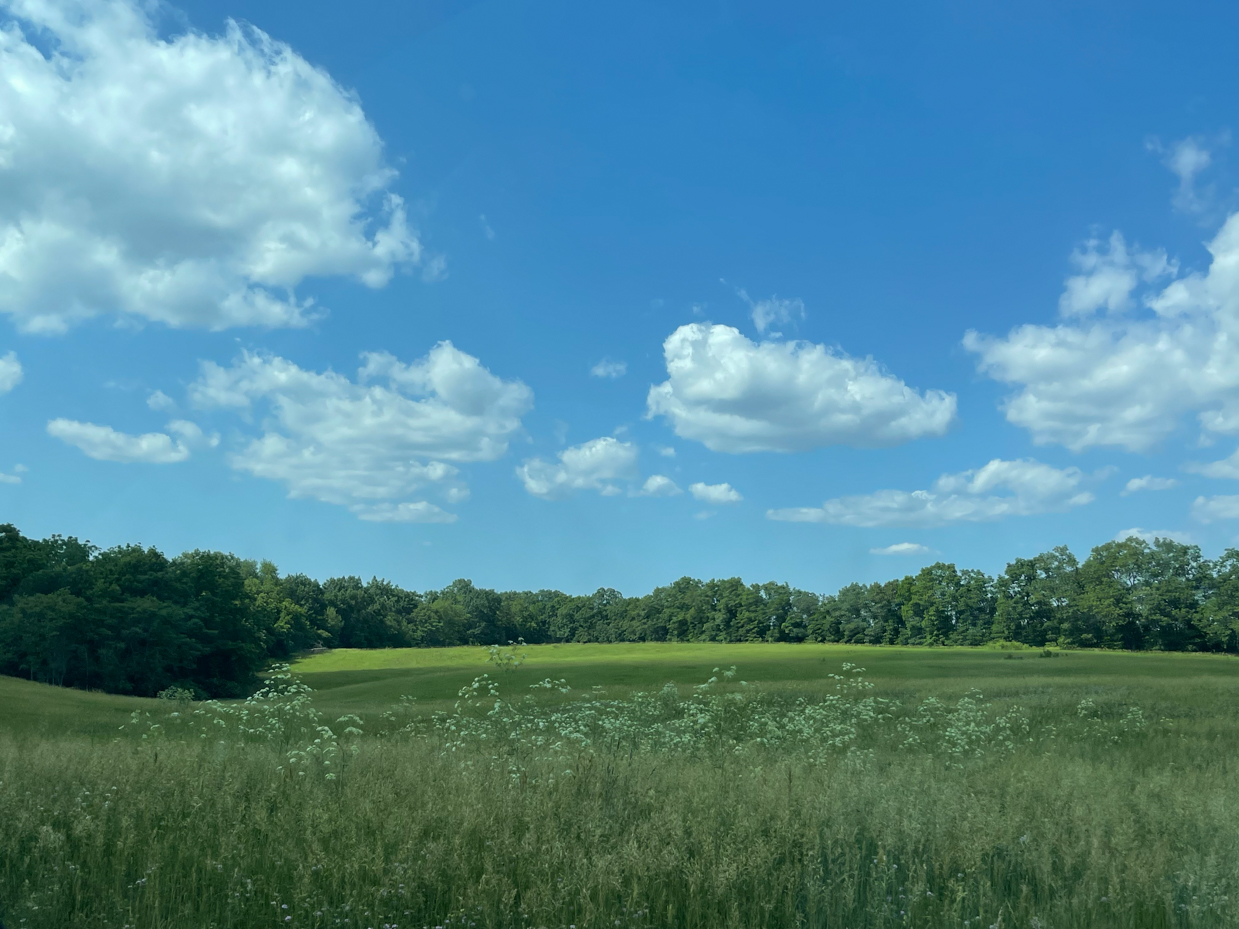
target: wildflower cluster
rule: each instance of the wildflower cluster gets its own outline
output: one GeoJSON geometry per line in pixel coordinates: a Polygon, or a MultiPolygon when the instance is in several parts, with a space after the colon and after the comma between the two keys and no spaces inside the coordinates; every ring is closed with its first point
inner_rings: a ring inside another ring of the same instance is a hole
{"type": "MultiPolygon", "coordinates": [[[[1020,705],[998,709],[974,689],[953,702],[931,697],[912,703],[876,696],[863,668],[845,662],[840,674],[828,674],[834,691],[804,696],[788,690],[767,691],[737,679],[736,669],[715,668],[710,679],[682,694],[675,684],[619,699],[606,699],[599,688],[575,692],[564,679],[545,678],[514,699],[503,696],[499,681],[486,672],[460,689],[452,711],[418,715],[412,697],[380,715],[378,733],[438,742],[441,755],[459,757],[467,764],[505,764],[513,777],[526,778],[535,762],[569,775],[584,757],[604,752],[651,753],[689,757],[744,756],[760,766],[762,757],[776,756],[816,763],[839,756],[862,765],[879,747],[938,758],[948,767],[961,767],[971,761],[1012,754],[1021,745],[1045,744],[1059,735],[1055,725],[1035,725],[1020,705]]],[[[282,666],[275,669],[264,688],[245,701],[233,704],[210,701],[179,708],[160,721],[136,712],[128,726],[145,740],[165,737],[172,729],[200,739],[266,743],[279,750],[279,772],[302,778],[311,772],[336,781],[359,750],[365,724],[357,715],[342,716],[330,726],[312,703],[313,691],[282,666]]],[[[1087,741],[1117,743],[1146,729],[1140,707],[1102,711],[1087,698],[1078,705],[1071,733],[1087,741]]],[[[493,665],[510,669],[521,657],[493,649],[493,665]]]]}
{"type": "Polygon", "coordinates": [[[124,729],[138,732],[142,740],[161,738],[175,731],[186,736],[228,742],[265,742],[280,751],[282,759],[277,771],[302,776],[317,771],[328,780],[336,780],[341,776],[348,760],[359,752],[358,740],[363,734],[363,719],[351,714],[339,717],[332,728],[312,703],[313,690],[293,675],[287,665],[276,665],[267,679],[264,687],[242,702],[228,703],[214,700],[201,702],[190,708],[182,693],[166,697],[178,703],[181,708],[169,714],[162,723],[152,720],[150,712],[135,711],[124,729]]]}
{"type": "MultiPolygon", "coordinates": [[[[861,755],[882,745],[941,758],[948,766],[960,766],[970,759],[1009,754],[1019,746],[1055,738],[1054,726],[1034,728],[1025,710],[1015,705],[1000,712],[973,689],[953,703],[931,697],[910,705],[874,695],[862,668],[845,663],[842,673],[827,676],[835,682],[834,692],[811,697],[766,692],[735,679],[735,669],[719,671],[684,697],[675,685],[621,699],[604,699],[595,693],[582,693],[578,699],[548,705],[531,695],[510,699],[502,698],[498,682],[484,674],[462,689],[453,711],[409,724],[406,733],[439,736],[444,754],[481,755],[508,762],[514,772],[524,773],[524,761],[562,759],[600,751],[668,753],[687,756],[780,754],[817,762],[830,755],[861,755]]],[[[1106,738],[1114,740],[1139,729],[1140,708],[1133,708],[1115,724],[1104,723],[1106,738]]],[[[547,680],[531,686],[531,691],[571,692],[566,682],[547,680]]]]}

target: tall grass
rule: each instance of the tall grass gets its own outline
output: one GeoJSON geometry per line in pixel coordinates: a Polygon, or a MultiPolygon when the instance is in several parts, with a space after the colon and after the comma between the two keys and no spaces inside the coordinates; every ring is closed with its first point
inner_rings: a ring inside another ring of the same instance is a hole
{"type": "Polygon", "coordinates": [[[1239,802],[1235,719],[1230,708],[1141,707],[1084,683],[1027,701],[990,704],[982,697],[894,699],[876,695],[855,674],[843,674],[818,691],[747,688],[721,674],[707,687],[608,700],[549,681],[525,694],[491,693],[491,678],[467,688],[449,713],[420,714],[406,705],[370,721],[322,719],[305,692],[287,680],[250,704],[181,706],[136,717],[112,742],[78,737],[0,737],[0,897],[10,927],[349,927],[794,927],[1113,927],[1232,926],[1239,922],[1239,802]]]}

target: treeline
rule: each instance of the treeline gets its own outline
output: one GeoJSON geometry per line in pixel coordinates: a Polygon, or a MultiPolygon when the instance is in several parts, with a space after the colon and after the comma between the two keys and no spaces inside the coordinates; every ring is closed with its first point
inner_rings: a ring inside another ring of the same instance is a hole
{"type": "Polygon", "coordinates": [[[13,525],[0,525],[0,672],[59,685],[149,696],[176,684],[206,696],[237,696],[249,691],[266,664],[318,647],[368,648],[508,643],[663,641],[802,641],[913,645],[980,645],[999,640],[1047,646],[1235,652],[1239,644],[1239,551],[1230,548],[1216,561],[1204,560],[1198,547],[1159,538],[1153,545],[1134,538],[1097,546],[1082,564],[1064,547],[1012,563],[996,578],[941,562],[886,583],[852,584],[825,596],[775,583],[745,585],[739,578],[701,581],[687,577],[636,598],[605,588],[585,597],[554,591],[495,592],[460,579],[444,589],[417,593],[376,578],[340,577],[321,582],[301,574],[281,576],[274,564],[196,550],[170,559],[153,548],[123,546],[102,550],[72,538],[27,539],[13,525]]]}

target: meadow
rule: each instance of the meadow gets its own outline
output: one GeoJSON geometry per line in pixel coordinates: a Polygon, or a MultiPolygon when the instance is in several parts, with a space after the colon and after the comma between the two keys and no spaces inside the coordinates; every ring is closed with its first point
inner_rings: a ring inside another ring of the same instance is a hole
{"type": "Polygon", "coordinates": [[[140,701],[0,677],[0,920],[13,927],[348,927],[556,927],[980,927],[1219,927],[1239,924],[1239,662],[1228,656],[1081,651],[659,643],[655,644],[333,651],[300,660],[247,702],[140,701]]]}

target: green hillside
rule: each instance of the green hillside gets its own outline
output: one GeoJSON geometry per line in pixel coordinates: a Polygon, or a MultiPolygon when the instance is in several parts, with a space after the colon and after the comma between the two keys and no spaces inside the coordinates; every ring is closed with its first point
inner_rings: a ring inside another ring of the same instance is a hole
{"type": "MultiPolygon", "coordinates": [[[[543,678],[565,679],[577,691],[601,688],[609,698],[662,687],[667,681],[689,687],[709,679],[714,668],[736,666],[740,678],[758,685],[818,689],[846,661],[862,666],[880,694],[897,697],[930,694],[957,696],[974,688],[993,698],[1024,700],[1056,691],[1105,692],[1116,699],[1140,697],[1203,707],[1239,697],[1239,659],[1229,655],[1064,651],[1020,650],[849,646],[822,644],[743,643],[737,644],[661,643],[601,645],[568,643],[514,649],[527,657],[518,669],[503,674],[488,662],[488,650],[477,646],[434,649],[338,649],[294,661],[292,669],[315,693],[314,701],[328,713],[381,713],[407,695],[429,710],[452,705],[460,688],[485,672],[497,678],[507,693],[519,693],[543,678]]],[[[167,709],[160,701],[80,691],[0,675],[0,729],[10,732],[106,736],[125,722],[134,710],[167,709]]]]}
{"type": "MultiPolygon", "coordinates": [[[[514,649],[527,657],[518,670],[498,675],[508,692],[520,692],[544,678],[564,679],[577,689],[603,688],[608,696],[662,687],[666,682],[692,686],[709,679],[714,668],[736,666],[739,677],[752,683],[816,689],[846,661],[862,666],[879,692],[890,696],[935,694],[954,697],[974,688],[992,697],[1021,698],[1051,691],[1104,688],[1114,696],[1140,694],[1206,706],[1223,694],[1239,697],[1239,659],[1226,655],[1069,651],[1017,650],[962,648],[875,647],[822,644],[747,643],[731,644],[696,643],[582,644],[571,643],[514,649]]],[[[338,649],[294,662],[293,668],[318,694],[317,700],[334,711],[355,712],[380,711],[406,695],[434,705],[454,700],[459,689],[481,673],[498,673],[488,662],[488,650],[479,646],[436,649],[338,649]]]]}
{"type": "Polygon", "coordinates": [[[111,737],[128,719],[135,709],[161,708],[159,701],[97,693],[90,693],[0,675],[0,731],[14,734],[52,737],[70,735],[100,737],[111,737]]]}

